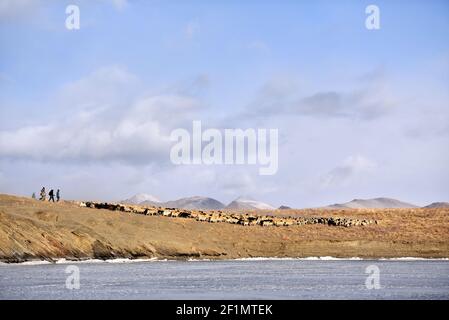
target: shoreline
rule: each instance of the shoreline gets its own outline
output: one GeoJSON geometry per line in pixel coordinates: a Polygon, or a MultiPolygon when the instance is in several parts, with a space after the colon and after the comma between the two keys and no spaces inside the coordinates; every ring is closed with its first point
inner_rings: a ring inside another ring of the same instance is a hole
{"type": "Polygon", "coordinates": [[[396,261],[400,262],[419,261],[449,261],[449,258],[435,258],[413,257],[398,257],[388,258],[384,257],[378,258],[367,258],[353,257],[343,258],[327,256],[312,256],[308,257],[258,257],[246,258],[224,259],[168,259],[164,258],[132,259],[127,258],[105,259],[87,259],[69,260],[64,258],[60,258],[51,260],[29,260],[17,262],[0,261],[0,266],[13,266],[11,265],[22,266],[49,265],[91,264],[101,264],[105,263],[114,264],[140,263],[163,262],[182,262],[186,263],[193,262],[231,262],[236,261],[240,262],[273,261],[396,261]]]}

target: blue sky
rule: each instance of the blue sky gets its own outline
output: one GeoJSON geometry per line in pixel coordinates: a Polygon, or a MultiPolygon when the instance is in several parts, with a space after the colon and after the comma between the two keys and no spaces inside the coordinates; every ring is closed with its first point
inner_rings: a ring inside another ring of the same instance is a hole
{"type": "Polygon", "coordinates": [[[29,194],[45,185],[59,186],[70,198],[120,199],[137,192],[145,192],[167,199],[198,194],[212,196],[226,203],[242,193],[276,205],[314,206],[366,197],[389,196],[421,204],[434,201],[448,201],[449,187],[448,149],[449,135],[449,3],[445,1],[278,1],[153,1],[135,0],[62,1],[2,0],[0,9],[0,192],[29,194]],[[212,127],[279,127],[281,137],[279,174],[272,177],[260,177],[252,167],[172,167],[165,152],[164,137],[172,128],[187,125],[197,118],[212,127]],[[75,4],[80,7],[81,29],[73,32],[65,28],[65,6],[75,4]],[[365,9],[370,3],[380,7],[381,30],[367,30],[365,9]],[[131,134],[122,130],[125,124],[140,128],[131,134]],[[337,117],[334,108],[342,108],[346,117],[337,117]],[[155,126],[161,131],[150,135],[155,126]]]}

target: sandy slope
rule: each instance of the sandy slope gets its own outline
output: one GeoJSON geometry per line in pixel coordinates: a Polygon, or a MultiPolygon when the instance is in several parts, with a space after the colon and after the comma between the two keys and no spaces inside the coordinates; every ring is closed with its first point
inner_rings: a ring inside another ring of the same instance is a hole
{"type": "Polygon", "coordinates": [[[211,224],[190,219],[149,216],[78,207],[75,203],[45,203],[31,199],[5,195],[0,195],[0,260],[13,262],[34,259],[70,258],[68,259],[125,257],[196,258],[226,259],[228,258],[269,256],[288,257],[325,256],[348,257],[398,257],[403,256],[426,257],[449,257],[449,209],[399,209],[381,210],[377,209],[347,210],[283,210],[278,212],[283,214],[296,215],[345,216],[377,219],[380,223],[376,225],[352,227],[347,228],[323,225],[313,225],[282,227],[241,226],[224,223],[211,224]]]}

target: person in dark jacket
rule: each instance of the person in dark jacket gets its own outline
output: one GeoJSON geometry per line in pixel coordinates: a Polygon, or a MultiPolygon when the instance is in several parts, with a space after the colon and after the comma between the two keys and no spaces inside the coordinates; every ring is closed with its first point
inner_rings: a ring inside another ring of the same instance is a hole
{"type": "Polygon", "coordinates": [[[52,188],[49,192],[49,201],[51,201],[55,202],[54,196],[54,192],[52,188]]]}

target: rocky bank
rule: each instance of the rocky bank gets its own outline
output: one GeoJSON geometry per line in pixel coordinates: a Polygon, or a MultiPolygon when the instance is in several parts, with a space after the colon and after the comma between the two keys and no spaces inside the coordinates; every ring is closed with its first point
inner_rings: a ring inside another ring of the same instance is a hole
{"type": "Polygon", "coordinates": [[[132,206],[94,202],[86,203],[66,201],[58,203],[43,202],[27,198],[0,194],[0,260],[6,262],[19,262],[29,260],[52,260],[62,258],[69,260],[127,258],[194,259],[228,259],[258,257],[298,257],[321,256],[373,258],[386,257],[419,257],[436,258],[449,257],[449,209],[393,209],[389,210],[369,209],[321,210],[281,210],[242,212],[189,210],[132,206]]]}

